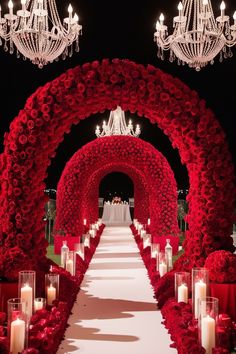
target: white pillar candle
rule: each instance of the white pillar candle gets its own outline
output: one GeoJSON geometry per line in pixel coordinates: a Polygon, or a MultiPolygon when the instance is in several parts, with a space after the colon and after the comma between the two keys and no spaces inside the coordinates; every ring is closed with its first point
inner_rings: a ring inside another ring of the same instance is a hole
{"type": "Polygon", "coordinates": [[[24,321],[20,319],[17,319],[11,322],[10,335],[10,352],[13,354],[18,354],[20,351],[20,353],[24,350],[25,336],[25,321],[24,321]]]}
{"type": "Polygon", "coordinates": [[[201,344],[206,351],[206,354],[211,354],[212,352],[212,348],[216,347],[215,346],[215,320],[211,317],[209,315],[207,316],[202,318],[201,323],[201,344]]]}
{"type": "Polygon", "coordinates": [[[83,221],[84,226],[86,226],[87,222],[87,220],[85,218],[83,221]]]}
{"type": "Polygon", "coordinates": [[[52,305],[52,303],[56,298],[56,289],[51,283],[50,285],[47,289],[47,301],[48,305],[52,305]]]}
{"type": "Polygon", "coordinates": [[[160,277],[161,277],[165,274],[167,273],[167,264],[166,264],[162,262],[159,264],[159,269],[160,277]]]}
{"type": "Polygon", "coordinates": [[[146,236],[146,231],[142,229],[141,232],[141,238],[144,238],[145,234],[146,236]]]}
{"type": "Polygon", "coordinates": [[[25,301],[25,312],[28,317],[31,317],[32,315],[32,308],[33,296],[33,292],[32,287],[31,287],[27,284],[25,284],[21,289],[21,300],[24,301],[25,301]]]}
{"type": "Polygon", "coordinates": [[[43,301],[34,300],[34,311],[35,311],[43,309],[44,303],[43,305],[43,301]]]}
{"type": "Polygon", "coordinates": [[[66,259],[66,270],[72,274],[70,275],[74,275],[74,263],[72,259],[68,259],[67,261],[66,259]]]}
{"type": "Polygon", "coordinates": [[[180,284],[182,285],[178,286],[178,302],[183,302],[188,303],[188,287],[184,284],[180,284]]]}
{"type": "Polygon", "coordinates": [[[148,218],[147,224],[150,226],[150,218],[148,218]]]}
{"type": "Polygon", "coordinates": [[[195,318],[198,318],[199,312],[199,300],[206,297],[206,283],[204,283],[201,279],[200,281],[196,282],[194,286],[195,293],[194,294],[194,312],[195,318]]]}

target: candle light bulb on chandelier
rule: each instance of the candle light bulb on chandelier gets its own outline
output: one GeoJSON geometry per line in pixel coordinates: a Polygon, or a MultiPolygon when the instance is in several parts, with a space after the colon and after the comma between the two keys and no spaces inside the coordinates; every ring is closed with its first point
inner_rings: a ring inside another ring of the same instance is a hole
{"type": "Polygon", "coordinates": [[[159,17],[160,25],[163,25],[164,20],[164,16],[162,12],[159,17]]]}
{"type": "Polygon", "coordinates": [[[222,1],[220,6],[221,14],[222,19],[224,16],[224,12],[226,5],[225,7],[225,3],[226,2],[222,1]]]}
{"type": "Polygon", "coordinates": [[[9,10],[9,14],[12,15],[13,13],[13,4],[12,0],[9,0],[8,5],[9,10]]]}
{"type": "Polygon", "coordinates": [[[27,0],[21,0],[22,10],[25,11],[26,7],[25,9],[26,1],[27,0]]]}
{"type": "Polygon", "coordinates": [[[183,10],[183,6],[182,2],[179,2],[178,6],[178,10],[181,11],[183,10]]]}

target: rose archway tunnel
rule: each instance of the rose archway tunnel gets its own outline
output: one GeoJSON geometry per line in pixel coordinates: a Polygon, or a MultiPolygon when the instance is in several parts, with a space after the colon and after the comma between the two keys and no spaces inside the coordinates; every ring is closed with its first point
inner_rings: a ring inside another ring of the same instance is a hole
{"type": "Polygon", "coordinates": [[[146,67],[127,60],[115,59],[111,61],[105,59],[101,63],[97,61],[70,69],[59,77],[40,88],[28,99],[25,106],[11,124],[9,132],[4,137],[4,152],[0,157],[1,180],[0,203],[0,235],[1,241],[0,260],[0,275],[8,277],[21,268],[24,259],[24,266],[37,267],[45,258],[47,244],[44,238],[44,226],[42,222],[45,201],[43,193],[45,186],[44,181],[47,175],[47,169],[65,133],[69,133],[71,126],[95,113],[113,109],[119,105],[124,110],[134,112],[158,125],[169,138],[173,147],[178,149],[182,163],[187,165],[190,187],[188,198],[189,208],[187,219],[189,227],[185,244],[185,252],[178,261],[177,268],[189,270],[195,265],[203,265],[208,254],[218,249],[233,250],[231,234],[234,202],[235,198],[234,169],[223,130],[211,110],[207,108],[204,101],[181,81],[150,65],[146,67]]]}
{"type": "MultiPolygon", "coordinates": [[[[94,140],[87,144],[75,153],[67,164],[63,172],[57,188],[57,207],[56,230],[62,230],[77,235],[83,234],[83,219],[86,218],[91,223],[95,221],[98,217],[98,189],[101,178],[106,173],[107,166],[117,169],[117,166],[124,164],[131,170],[133,169],[132,175],[137,175],[142,178],[146,193],[143,197],[146,198],[145,205],[148,199],[151,222],[151,232],[153,236],[161,236],[178,235],[177,214],[177,188],[173,173],[166,159],[151,145],[143,140],[127,136],[112,136],[94,140]],[[101,168],[103,175],[101,175],[101,168]]],[[[142,208],[142,204],[137,193],[135,193],[136,203],[136,208],[142,208]]],[[[135,189],[141,190],[136,184],[135,189]]]]}

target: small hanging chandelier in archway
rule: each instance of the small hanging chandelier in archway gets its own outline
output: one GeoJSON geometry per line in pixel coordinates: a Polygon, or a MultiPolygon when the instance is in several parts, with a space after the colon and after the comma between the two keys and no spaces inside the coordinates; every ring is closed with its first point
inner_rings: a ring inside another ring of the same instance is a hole
{"type": "Polygon", "coordinates": [[[4,50],[9,51],[11,55],[14,51],[14,45],[16,48],[16,54],[18,58],[21,53],[24,59],[29,58],[33,64],[37,64],[39,68],[58,59],[61,54],[63,59],[73,54],[73,42],[75,42],[75,50],[79,52],[79,36],[81,32],[82,26],[78,24],[78,18],[77,14],[73,14],[73,10],[70,4],[68,8],[68,17],[63,19],[63,25],[60,20],[56,5],[55,0],[21,0],[21,9],[17,11],[16,16],[13,12],[13,2],[10,0],[8,3],[9,12],[1,18],[1,6],[0,9],[0,46],[1,44],[1,36],[5,41],[4,50]]]}
{"type": "Polygon", "coordinates": [[[125,115],[124,111],[122,110],[120,106],[116,106],[118,108],[110,112],[108,123],[107,124],[104,120],[102,127],[102,131],[101,131],[99,126],[96,127],[95,133],[97,137],[111,136],[114,135],[127,135],[137,137],[140,135],[141,131],[140,126],[137,124],[134,132],[132,121],[130,119],[128,125],[126,124],[125,115]]]}
{"type": "Polygon", "coordinates": [[[168,29],[164,22],[164,15],[161,14],[156,24],[156,31],[154,35],[154,40],[158,47],[158,57],[164,60],[164,51],[170,50],[170,55],[169,59],[171,63],[177,58],[179,64],[187,64],[198,71],[209,63],[213,64],[215,56],[220,54],[220,61],[233,55],[230,48],[236,44],[236,10],[233,16],[234,24],[230,26],[229,16],[225,16],[225,4],[223,0],[220,6],[220,15],[215,19],[211,4],[211,0],[184,0],[178,4],[178,16],[174,17],[173,22],[174,29],[172,34],[168,36],[168,29]]]}

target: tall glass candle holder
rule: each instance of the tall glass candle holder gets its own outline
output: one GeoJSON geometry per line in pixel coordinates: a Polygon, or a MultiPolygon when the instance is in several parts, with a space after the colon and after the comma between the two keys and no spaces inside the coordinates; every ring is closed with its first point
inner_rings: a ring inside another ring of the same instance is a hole
{"type": "Polygon", "coordinates": [[[179,302],[183,302],[188,303],[189,294],[190,284],[190,273],[186,272],[176,272],[175,275],[175,297],[178,303],[179,302]]]}
{"type": "Polygon", "coordinates": [[[164,274],[166,274],[168,270],[167,262],[167,258],[165,252],[161,251],[160,253],[159,251],[159,255],[158,270],[161,278],[164,274]]]}
{"type": "Polygon", "coordinates": [[[145,248],[149,246],[151,246],[151,235],[149,234],[145,234],[143,237],[143,248],[145,248]]]}
{"type": "Polygon", "coordinates": [[[59,296],[59,274],[53,273],[48,273],[50,274],[45,274],[45,293],[47,305],[52,305],[54,300],[58,298],[59,296]]]}
{"type": "Polygon", "coordinates": [[[29,270],[24,270],[19,272],[18,291],[18,295],[21,300],[25,302],[25,313],[27,317],[28,321],[32,315],[33,309],[33,304],[35,296],[35,281],[36,275],[35,271],[29,270]]]}
{"type": "Polygon", "coordinates": [[[76,253],[73,251],[69,251],[68,255],[67,253],[66,265],[66,269],[70,274],[74,276],[75,274],[76,258],[76,253]]]}
{"type": "Polygon", "coordinates": [[[200,299],[204,298],[208,295],[209,283],[209,274],[208,269],[204,268],[193,268],[192,271],[192,299],[193,311],[195,319],[198,319],[199,315],[199,303],[200,299]]]}
{"type": "Polygon", "coordinates": [[[160,244],[158,243],[152,243],[151,246],[151,258],[155,258],[157,257],[157,253],[161,252],[160,251],[160,244]]]}
{"type": "Polygon", "coordinates": [[[27,342],[27,324],[25,311],[24,306],[25,308],[25,301],[20,298],[14,298],[8,300],[8,335],[10,347],[9,354],[17,354],[22,352],[26,348],[27,342]]]}
{"type": "Polygon", "coordinates": [[[84,243],[84,247],[90,247],[90,235],[88,232],[85,236],[84,243]]]}
{"type": "Polygon", "coordinates": [[[69,251],[69,246],[68,248],[67,241],[65,240],[62,241],[61,254],[61,267],[65,268],[66,258],[67,260],[67,255],[69,251]]]}
{"type": "Polygon", "coordinates": [[[74,245],[74,249],[77,255],[78,254],[84,261],[84,243],[75,243],[74,245]]]}
{"type": "Polygon", "coordinates": [[[199,300],[199,314],[198,319],[199,337],[202,347],[206,350],[206,354],[212,354],[212,350],[217,344],[217,330],[216,332],[218,321],[218,316],[219,300],[214,297],[206,297],[199,300]]]}
{"type": "Polygon", "coordinates": [[[42,309],[46,307],[46,298],[40,297],[39,298],[35,298],[34,301],[34,312],[35,312],[42,309]]]}

